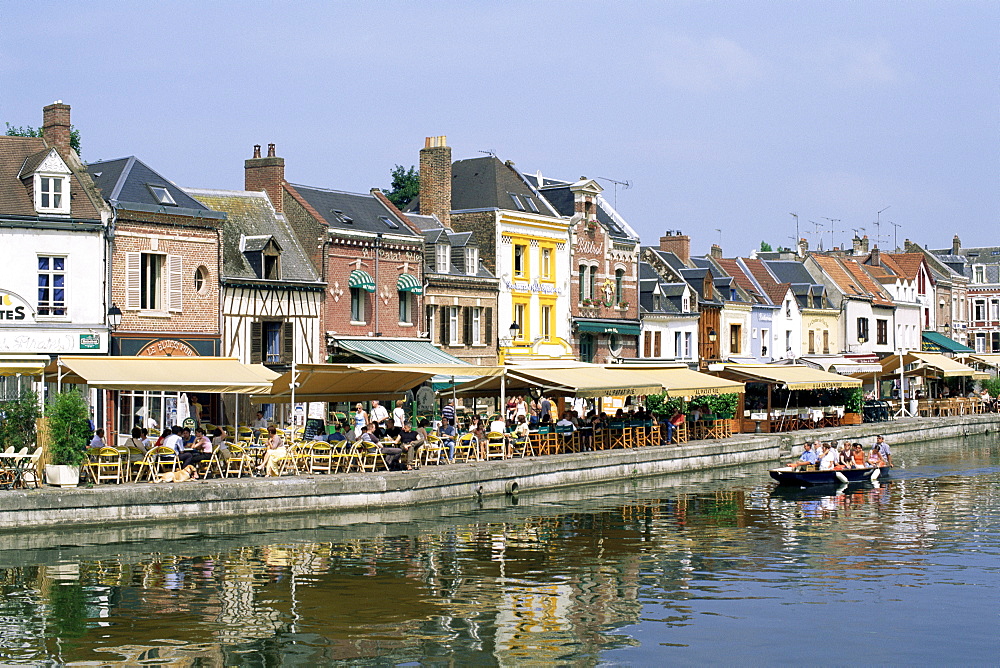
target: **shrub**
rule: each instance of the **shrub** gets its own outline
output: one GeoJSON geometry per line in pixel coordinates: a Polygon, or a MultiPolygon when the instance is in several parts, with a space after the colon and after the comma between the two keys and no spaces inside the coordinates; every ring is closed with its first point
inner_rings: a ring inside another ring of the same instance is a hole
{"type": "Polygon", "coordinates": [[[32,448],[36,442],[36,422],[40,415],[37,393],[29,389],[25,389],[19,398],[0,404],[0,449],[5,449],[12,446],[16,450],[26,447],[32,448]]]}
{"type": "Polygon", "coordinates": [[[992,397],[996,397],[1000,396],[1000,378],[994,377],[981,381],[981,385],[992,397]]]}
{"type": "Polygon", "coordinates": [[[51,464],[77,466],[84,460],[92,432],[89,420],[89,410],[83,395],[75,389],[69,389],[57,395],[47,412],[49,435],[49,452],[51,464]]]}

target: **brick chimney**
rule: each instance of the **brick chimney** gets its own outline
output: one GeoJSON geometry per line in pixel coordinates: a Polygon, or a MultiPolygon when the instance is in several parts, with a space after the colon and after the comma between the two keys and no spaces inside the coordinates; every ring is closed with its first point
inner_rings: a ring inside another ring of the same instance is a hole
{"type": "Polygon", "coordinates": [[[717,259],[723,259],[723,254],[721,246],[717,244],[712,244],[710,251],[710,257],[717,259]]]}
{"type": "Polygon", "coordinates": [[[862,253],[869,253],[869,239],[867,235],[864,235],[861,240],[861,247],[862,253]]]}
{"type": "Polygon", "coordinates": [[[960,254],[961,246],[961,242],[959,237],[956,233],[953,238],[952,247],[952,255],[956,255],[960,254]]]}
{"type": "Polygon", "coordinates": [[[420,150],[419,174],[420,178],[420,213],[424,215],[436,215],[446,228],[451,228],[450,216],[452,197],[452,152],[446,141],[446,136],[425,137],[425,147],[420,150]]]}
{"type": "Polygon", "coordinates": [[[809,249],[809,245],[807,239],[804,238],[800,238],[797,249],[796,250],[799,257],[805,256],[809,249]]]}
{"type": "Polygon", "coordinates": [[[681,234],[679,230],[677,231],[667,231],[666,236],[660,237],[659,244],[659,250],[667,252],[673,252],[685,265],[690,266],[690,237],[681,234]]]}
{"type": "Polygon", "coordinates": [[[255,145],[253,157],[245,161],[245,191],[263,191],[267,193],[276,211],[282,214],[283,206],[284,159],[276,156],[275,143],[269,143],[267,157],[261,157],[261,145],[255,145]]]}
{"type": "Polygon", "coordinates": [[[870,259],[869,264],[872,266],[881,266],[880,250],[877,246],[872,249],[870,255],[870,259]]]}
{"type": "Polygon", "coordinates": [[[49,146],[57,149],[61,156],[65,157],[69,156],[71,150],[70,145],[71,123],[70,111],[71,107],[60,100],[43,108],[43,123],[42,128],[44,139],[49,146]]]}

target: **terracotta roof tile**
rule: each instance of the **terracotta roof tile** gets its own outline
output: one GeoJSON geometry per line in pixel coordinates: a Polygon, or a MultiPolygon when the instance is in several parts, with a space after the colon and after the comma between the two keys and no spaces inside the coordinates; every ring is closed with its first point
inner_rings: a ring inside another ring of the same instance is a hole
{"type": "MultiPolygon", "coordinates": [[[[32,164],[36,167],[47,154],[47,146],[42,138],[33,138],[0,136],[0,214],[31,216],[37,215],[27,187],[18,175],[28,158],[34,158],[32,164]]],[[[90,182],[89,176],[84,175],[87,185],[82,182],[80,175],[74,171],[71,186],[71,216],[77,219],[100,220],[100,214],[89,197],[88,189],[90,182]]]]}

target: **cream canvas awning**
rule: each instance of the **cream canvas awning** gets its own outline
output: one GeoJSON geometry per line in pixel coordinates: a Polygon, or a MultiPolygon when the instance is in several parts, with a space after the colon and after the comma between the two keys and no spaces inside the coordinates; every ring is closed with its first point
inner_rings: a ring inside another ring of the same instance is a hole
{"type": "Polygon", "coordinates": [[[843,388],[860,387],[862,383],[857,379],[824,371],[803,365],[735,365],[725,364],[721,370],[717,372],[723,378],[748,382],[761,382],[781,385],[790,390],[838,389],[843,388]]]}
{"type": "Polygon", "coordinates": [[[825,371],[846,375],[880,372],[881,368],[880,364],[876,361],[866,362],[838,355],[831,355],[815,356],[805,355],[800,359],[811,365],[815,365],[825,371]]]}
{"type": "Polygon", "coordinates": [[[978,354],[970,356],[971,360],[978,362],[987,366],[991,366],[996,368],[1000,368],[1000,354],[978,354]]]}
{"type": "Polygon", "coordinates": [[[743,393],[746,385],[742,382],[730,380],[692,370],[686,367],[654,368],[631,368],[619,366],[607,367],[616,374],[626,374],[630,377],[639,378],[647,378],[651,382],[657,383],[661,388],[660,392],[664,392],[670,397],[701,396],[735,393],[743,393]]]}
{"type": "MultiPolygon", "coordinates": [[[[349,401],[394,398],[436,376],[495,376],[503,372],[500,367],[482,367],[464,364],[456,365],[426,364],[388,364],[308,364],[296,365],[296,378],[298,385],[295,389],[295,401],[349,401]]],[[[270,393],[266,395],[262,393],[252,398],[257,403],[278,403],[291,401],[292,374],[290,370],[276,380],[270,393]]]]}
{"type": "Polygon", "coordinates": [[[8,376],[23,375],[40,376],[46,367],[50,362],[50,358],[46,355],[4,355],[0,356],[0,376],[8,376]]]}
{"type": "MultiPolygon", "coordinates": [[[[974,377],[977,372],[972,368],[942,354],[929,352],[910,352],[902,354],[902,362],[903,366],[920,365],[916,368],[907,369],[906,373],[910,373],[922,370],[929,370],[939,377],[974,377]]],[[[898,373],[900,364],[900,355],[892,355],[882,360],[882,367],[883,373],[890,374],[898,373]]]]}
{"type": "Polygon", "coordinates": [[[265,376],[276,374],[261,365],[247,365],[234,358],[207,357],[62,356],[46,368],[46,374],[61,375],[61,382],[88,384],[96,389],[119,390],[157,390],[161,391],[252,394],[269,392],[273,381],[265,376]]]}

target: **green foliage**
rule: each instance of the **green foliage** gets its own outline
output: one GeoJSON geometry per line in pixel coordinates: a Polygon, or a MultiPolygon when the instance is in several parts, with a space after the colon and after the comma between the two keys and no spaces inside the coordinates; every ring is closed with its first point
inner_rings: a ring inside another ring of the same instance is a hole
{"type": "Polygon", "coordinates": [[[670,417],[678,407],[682,412],[684,403],[682,398],[669,398],[667,394],[649,395],[645,397],[645,406],[656,417],[662,419],[670,417]]]}
{"type": "Polygon", "coordinates": [[[845,407],[845,412],[850,413],[861,413],[863,408],[864,402],[863,392],[861,387],[843,390],[843,399],[845,407]]]}
{"type": "Polygon", "coordinates": [[[760,251],[763,252],[773,252],[773,249],[771,245],[764,241],[761,241],[760,247],[760,251]]]}
{"type": "Polygon", "coordinates": [[[705,407],[711,414],[719,416],[731,418],[734,416],[739,404],[739,395],[735,393],[730,393],[726,394],[712,395],[699,398],[697,403],[705,407]]]}
{"type": "Polygon", "coordinates": [[[49,453],[52,464],[76,466],[82,463],[92,432],[89,421],[89,410],[83,395],[75,389],[68,389],[56,395],[52,404],[47,410],[49,433],[49,453]]]}
{"type": "MultiPolygon", "coordinates": [[[[34,128],[30,126],[12,126],[9,122],[5,122],[6,128],[5,136],[34,137],[43,137],[43,132],[41,128],[34,128]]],[[[71,126],[70,133],[70,142],[71,148],[79,154],[81,153],[81,142],[79,130],[74,127],[76,126],[71,126]]]]}
{"type": "Polygon", "coordinates": [[[86,593],[82,584],[78,582],[56,582],[49,591],[48,598],[48,605],[53,635],[61,639],[78,638],[84,635],[87,631],[87,621],[88,617],[86,593]]]}
{"type": "Polygon", "coordinates": [[[403,208],[419,194],[419,173],[413,165],[408,170],[401,165],[396,165],[391,174],[392,178],[390,190],[383,189],[383,192],[392,203],[399,208],[403,208]]]}
{"type": "Polygon", "coordinates": [[[1000,396],[1000,378],[994,377],[981,381],[981,385],[992,397],[996,397],[1000,396]]]}
{"type": "Polygon", "coordinates": [[[18,399],[0,404],[0,414],[2,418],[0,422],[0,448],[5,449],[12,445],[16,451],[24,447],[33,447],[36,441],[36,421],[40,416],[40,412],[37,394],[29,389],[25,389],[18,399]]]}

